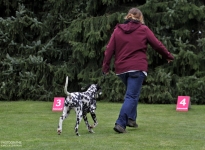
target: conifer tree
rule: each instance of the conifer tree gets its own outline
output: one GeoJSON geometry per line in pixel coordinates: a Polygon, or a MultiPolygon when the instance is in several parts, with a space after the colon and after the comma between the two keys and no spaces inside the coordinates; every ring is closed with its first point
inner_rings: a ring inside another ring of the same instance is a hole
{"type": "MultiPolygon", "coordinates": [[[[142,97],[146,102],[155,103],[156,100],[162,103],[172,103],[176,102],[177,96],[180,95],[187,95],[191,96],[191,101],[194,103],[204,103],[203,98],[205,86],[204,81],[204,70],[204,45],[204,30],[205,16],[203,15],[205,11],[204,2],[200,1],[176,0],[164,2],[165,1],[150,1],[146,3],[143,7],[145,17],[147,20],[147,25],[151,27],[156,34],[163,42],[167,47],[175,56],[175,60],[170,64],[160,65],[161,61],[160,62],[161,58],[151,57],[150,62],[151,76],[148,76],[146,86],[143,87],[143,92],[142,97]]],[[[152,53],[150,49],[150,54],[152,53]]]]}
{"type": "MultiPolygon", "coordinates": [[[[150,27],[156,35],[175,56],[175,59],[170,65],[150,47],[148,48],[149,68],[147,79],[145,80],[140,99],[141,102],[152,103],[175,103],[178,95],[190,95],[192,103],[204,104],[205,78],[205,45],[204,29],[205,19],[205,9],[203,0],[173,0],[169,1],[157,0],[122,0],[118,1],[108,0],[102,0],[98,1],[92,0],[69,1],[61,0],[57,1],[53,0],[42,1],[38,0],[31,1],[27,0],[14,0],[8,1],[0,0],[0,42],[1,58],[0,67],[2,71],[0,74],[1,87],[0,100],[20,100],[18,99],[46,100],[52,101],[54,96],[60,96],[64,95],[63,90],[65,76],[69,75],[69,91],[75,91],[85,84],[94,82],[101,83],[102,78],[102,74],[101,70],[104,50],[116,24],[124,22],[124,16],[131,7],[137,7],[141,9],[144,15],[146,25],[150,27]]],[[[103,89],[103,99],[110,101],[123,101],[125,87],[112,70],[110,75],[106,77],[105,82],[101,85],[103,89]]]]}

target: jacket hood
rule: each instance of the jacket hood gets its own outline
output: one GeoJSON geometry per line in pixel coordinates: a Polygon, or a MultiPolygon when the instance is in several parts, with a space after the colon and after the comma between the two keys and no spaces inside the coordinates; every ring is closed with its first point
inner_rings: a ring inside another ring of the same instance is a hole
{"type": "Polygon", "coordinates": [[[126,20],[124,24],[118,24],[117,27],[121,29],[125,34],[127,34],[131,33],[141,26],[141,23],[139,21],[131,20],[126,20]]]}

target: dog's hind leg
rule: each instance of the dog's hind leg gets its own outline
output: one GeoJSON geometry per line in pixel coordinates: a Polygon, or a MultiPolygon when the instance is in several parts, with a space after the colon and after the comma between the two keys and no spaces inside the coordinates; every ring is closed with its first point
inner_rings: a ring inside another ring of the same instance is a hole
{"type": "Polygon", "coordinates": [[[65,120],[70,112],[70,110],[69,106],[64,106],[63,112],[60,118],[59,117],[59,122],[57,130],[57,134],[58,132],[59,136],[62,132],[62,125],[64,120],[64,118],[65,120]]]}

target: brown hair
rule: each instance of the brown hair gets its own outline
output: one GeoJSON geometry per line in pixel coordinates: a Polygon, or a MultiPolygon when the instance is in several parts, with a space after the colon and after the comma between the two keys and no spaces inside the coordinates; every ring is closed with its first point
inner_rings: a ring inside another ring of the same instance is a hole
{"type": "Polygon", "coordinates": [[[128,20],[131,19],[140,21],[143,25],[144,23],[145,25],[143,15],[141,11],[137,8],[131,8],[128,12],[128,13],[125,17],[124,19],[128,20]]]}

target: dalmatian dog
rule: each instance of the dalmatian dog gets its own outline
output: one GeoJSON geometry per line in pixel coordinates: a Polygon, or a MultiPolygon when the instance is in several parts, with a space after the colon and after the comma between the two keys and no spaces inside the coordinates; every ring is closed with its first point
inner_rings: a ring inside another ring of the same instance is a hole
{"type": "Polygon", "coordinates": [[[92,129],[97,126],[98,123],[97,120],[95,112],[96,108],[96,101],[95,96],[99,94],[101,94],[101,88],[100,86],[96,84],[92,84],[88,86],[86,91],[82,92],[73,92],[71,93],[67,91],[68,81],[68,75],[66,78],[65,88],[64,86],[64,91],[67,96],[65,100],[63,112],[60,118],[59,119],[59,124],[57,129],[57,133],[60,135],[62,132],[62,124],[64,120],[65,119],[67,118],[69,114],[71,109],[74,109],[76,114],[76,124],[74,128],[77,136],[81,136],[80,135],[78,131],[79,125],[82,119],[83,118],[88,130],[90,133],[94,133],[94,131],[92,129]],[[88,121],[87,117],[87,113],[90,113],[92,118],[94,122],[93,126],[89,124],[88,121]]]}

